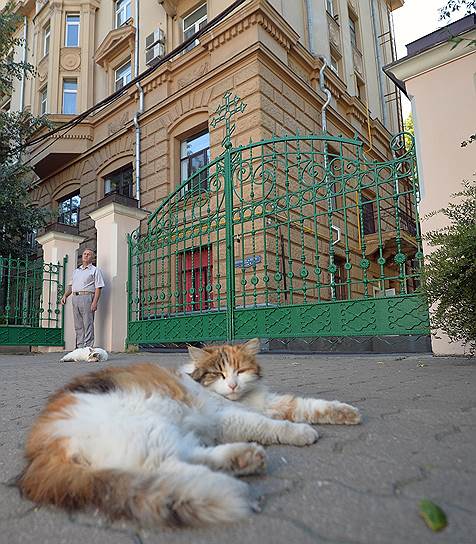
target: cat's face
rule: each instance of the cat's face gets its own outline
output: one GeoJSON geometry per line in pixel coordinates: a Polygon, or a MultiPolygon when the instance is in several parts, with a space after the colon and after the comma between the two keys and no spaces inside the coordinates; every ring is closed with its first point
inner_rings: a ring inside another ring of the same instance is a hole
{"type": "Polygon", "coordinates": [[[189,347],[189,352],[192,364],[187,367],[187,371],[194,380],[200,383],[205,387],[230,400],[238,400],[253,388],[260,377],[260,367],[255,357],[259,350],[259,339],[254,339],[240,345],[226,345],[201,349],[194,347],[189,347]]]}

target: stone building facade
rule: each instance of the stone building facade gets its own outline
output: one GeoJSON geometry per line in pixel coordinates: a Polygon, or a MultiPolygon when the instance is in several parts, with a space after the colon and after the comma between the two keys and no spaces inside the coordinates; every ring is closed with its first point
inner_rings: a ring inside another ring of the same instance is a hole
{"type": "MultiPolygon", "coordinates": [[[[140,203],[142,208],[151,211],[181,182],[180,145],[197,134],[208,132],[210,158],[219,153],[222,134],[208,126],[208,121],[225,91],[232,90],[248,104],[238,123],[233,142],[237,144],[286,133],[316,133],[320,131],[320,113],[324,97],[317,88],[321,61],[314,55],[325,54],[334,69],[326,72],[326,82],[333,96],[328,116],[330,134],[357,135],[370,147],[369,156],[382,159],[388,156],[388,135],[399,130],[399,114],[390,83],[381,74],[381,66],[392,59],[391,13],[401,2],[382,0],[347,1],[343,0],[299,2],[254,0],[246,2],[189,50],[161,66],[142,82],[144,93],[144,112],[141,116],[140,203]]],[[[46,112],[54,123],[62,124],[106,97],[135,74],[134,46],[137,27],[139,34],[138,74],[147,68],[147,59],[158,58],[181,43],[186,32],[213,18],[232,2],[223,0],[138,2],[139,16],[137,21],[134,1],[57,0],[25,1],[17,3],[26,25],[27,60],[37,67],[38,77],[20,84],[7,107],[18,108],[20,104],[37,114],[46,112]],[[193,14],[201,9],[199,21],[193,14]]],[[[38,177],[34,190],[34,200],[37,205],[58,209],[58,220],[75,227],[88,245],[95,245],[94,226],[89,214],[112,187],[136,197],[133,117],[138,109],[138,91],[134,87],[112,103],[87,118],[64,135],[46,140],[30,149],[33,165],[38,177]]]]}

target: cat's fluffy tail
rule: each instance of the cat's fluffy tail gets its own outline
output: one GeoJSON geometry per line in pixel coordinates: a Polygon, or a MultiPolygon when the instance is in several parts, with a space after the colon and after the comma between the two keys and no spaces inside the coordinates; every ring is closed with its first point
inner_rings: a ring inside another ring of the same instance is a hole
{"type": "Polygon", "coordinates": [[[137,521],[140,525],[147,526],[159,524],[177,526],[198,526],[211,523],[232,522],[246,517],[251,511],[247,485],[231,476],[214,472],[203,466],[194,466],[175,460],[164,461],[155,474],[137,473],[119,470],[93,470],[78,459],[68,459],[61,447],[50,448],[50,454],[45,450],[31,461],[18,479],[18,484],[25,497],[40,504],[52,504],[71,511],[94,507],[113,519],[123,518],[137,521]]]}

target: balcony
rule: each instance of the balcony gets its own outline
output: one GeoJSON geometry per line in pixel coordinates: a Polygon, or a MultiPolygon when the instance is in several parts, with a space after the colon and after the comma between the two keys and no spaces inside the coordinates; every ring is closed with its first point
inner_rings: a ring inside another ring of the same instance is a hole
{"type": "MultiPolygon", "coordinates": [[[[30,155],[31,165],[37,175],[42,179],[62,167],[79,155],[86,152],[93,142],[93,129],[90,122],[83,122],[62,133],[57,133],[30,147],[30,155]]],[[[72,115],[57,114],[53,114],[48,116],[55,127],[62,125],[71,119],[72,115]]],[[[48,132],[49,129],[44,129],[34,136],[38,137],[48,132]]]]}
{"type": "MultiPolygon", "coordinates": [[[[397,248],[396,238],[397,232],[397,216],[394,206],[380,209],[380,224],[379,225],[377,212],[369,209],[367,213],[364,208],[364,223],[363,228],[365,237],[366,249],[366,253],[369,257],[379,250],[381,240],[384,253],[393,253],[397,248]]],[[[416,222],[415,218],[400,208],[398,211],[398,220],[400,243],[401,250],[408,254],[414,253],[417,248],[416,237],[417,233],[416,222]]]]}

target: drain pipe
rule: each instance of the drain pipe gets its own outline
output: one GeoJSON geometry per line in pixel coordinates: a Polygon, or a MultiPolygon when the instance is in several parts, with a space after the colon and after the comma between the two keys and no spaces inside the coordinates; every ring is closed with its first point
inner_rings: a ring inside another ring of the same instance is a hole
{"type": "Polygon", "coordinates": [[[382,106],[382,118],[384,126],[387,126],[388,118],[385,101],[384,99],[385,95],[384,85],[382,71],[382,61],[380,49],[378,42],[376,13],[375,0],[371,0],[371,12],[372,22],[374,33],[374,40],[375,52],[377,64],[377,76],[379,85],[381,108],[382,106]]]}
{"type": "MultiPolygon", "coordinates": [[[[28,24],[28,20],[27,16],[24,16],[23,35],[23,43],[22,62],[26,65],[27,57],[27,50],[28,24]]],[[[25,99],[26,73],[24,68],[21,81],[20,93],[20,97],[19,112],[24,110],[25,99]]]]}
{"type": "Polygon", "coordinates": [[[319,77],[319,86],[321,91],[325,94],[327,98],[321,110],[321,118],[322,130],[325,134],[327,131],[327,122],[326,111],[332,99],[332,94],[325,84],[325,70],[331,66],[327,58],[323,55],[318,53],[316,49],[313,32],[314,14],[312,3],[313,0],[306,0],[307,24],[307,28],[309,40],[309,48],[312,55],[322,60],[323,64],[320,70],[319,77]]]}
{"type": "MultiPolygon", "coordinates": [[[[144,92],[140,82],[136,82],[136,87],[139,93],[139,105],[133,119],[135,130],[135,197],[138,203],[138,208],[141,208],[141,195],[140,184],[141,180],[140,171],[141,147],[141,128],[139,122],[139,117],[144,111],[144,92]]],[[[139,34],[139,0],[135,0],[135,34],[134,57],[134,77],[139,76],[139,55],[140,51],[139,34]]]]}

